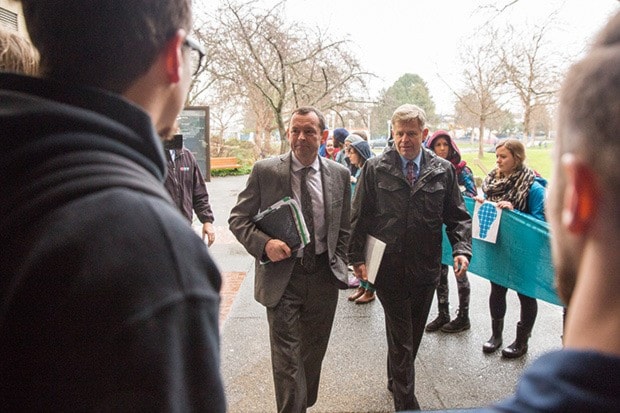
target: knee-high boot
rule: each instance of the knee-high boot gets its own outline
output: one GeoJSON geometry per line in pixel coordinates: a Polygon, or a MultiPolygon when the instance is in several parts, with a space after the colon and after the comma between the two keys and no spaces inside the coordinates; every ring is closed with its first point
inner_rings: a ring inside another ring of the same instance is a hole
{"type": "Polygon", "coordinates": [[[493,353],[501,346],[503,341],[502,336],[504,324],[504,319],[492,319],[492,336],[488,341],[483,344],[483,352],[488,353],[493,353]]]}
{"type": "Polygon", "coordinates": [[[507,358],[517,358],[521,357],[527,353],[528,347],[528,341],[531,333],[531,329],[527,330],[520,321],[517,325],[516,340],[512,344],[502,350],[502,355],[507,358]]]}

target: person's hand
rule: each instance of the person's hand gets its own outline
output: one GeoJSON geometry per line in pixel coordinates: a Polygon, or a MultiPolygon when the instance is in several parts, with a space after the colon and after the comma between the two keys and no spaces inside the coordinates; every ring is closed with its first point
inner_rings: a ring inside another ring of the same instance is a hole
{"type": "Polygon", "coordinates": [[[507,201],[500,201],[497,203],[497,207],[501,209],[507,209],[512,211],[514,208],[513,204],[511,202],[507,201]]]}
{"type": "Polygon", "coordinates": [[[292,252],[288,245],[284,242],[278,239],[270,239],[265,246],[265,253],[271,262],[277,262],[286,259],[290,257],[292,252]]]}
{"type": "Polygon", "coordinates": [[[202,228],[202,238],[204,242],[205,238],[206,236],[207,238],[209,248],[213,243],[215,240],[215,232],[213,224],[209,222],[204,222],[202,228]]]}
{"type": "Polygon", "coordinates": [[[364,281],[368,279],[367,275],[367,271],[365,263],[362,263],[358,264],[353,264],[353,268],[355,277],[359,279],[364,281]]]}
{"type": "Polygon", "coordinates": [[[461,278],[465,275],[469,266],[469,261],[467,257],[463,255],[458,255],[454,257],[454,272],[456,277],[460,279],[461,278]]]}
{"type": "Polygon", "coordinates": [[[475,201],[479,203],[484,203],[485,201],[484,197],[480,196],[481,195],[476,195],[474,198],[475,201]]]}

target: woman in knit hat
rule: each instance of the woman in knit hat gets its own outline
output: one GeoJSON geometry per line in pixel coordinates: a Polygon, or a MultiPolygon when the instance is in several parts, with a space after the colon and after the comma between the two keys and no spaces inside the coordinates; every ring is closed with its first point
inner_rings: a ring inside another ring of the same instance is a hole
{"type": "MultiPolygon", "coordinates": [[[[373,154],[368,143],[358,136],[359,140],[352,139],[348,149],[348,153],[351,164],[356,168],[356,173],[351,176],[351,192],[353,198],[357,182],[357,181],[361,173],[361,170],[365,162],[373,156],[373,154]]],[[[363,304],[371,302],[375,299],[375,288],[373,284],[366,280],[360,280],[360,284],[353,294],[348,297],[349,301],[353,301],[357,304],[363,304]]]]}

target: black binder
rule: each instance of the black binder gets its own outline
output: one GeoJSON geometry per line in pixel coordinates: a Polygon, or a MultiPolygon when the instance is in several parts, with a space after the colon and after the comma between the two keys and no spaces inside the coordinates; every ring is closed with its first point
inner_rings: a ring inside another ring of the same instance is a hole
{"type": "Polygon", "coordinates": [[[295,252],[309,243],[309,234],[300,208],[297,202],[289,197],[286,197],[270,207],[266,210],[259,213],[252,219],[258,228],[273,238],[281,240],[286,243],[293,252],[295,252]]]}

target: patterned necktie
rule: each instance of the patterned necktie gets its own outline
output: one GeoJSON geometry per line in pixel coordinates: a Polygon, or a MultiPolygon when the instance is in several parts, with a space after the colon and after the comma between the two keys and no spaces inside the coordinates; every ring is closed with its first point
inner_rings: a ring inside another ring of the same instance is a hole
{"type": "Polygon", "coordinates": [[[310,243],[304,247],[302,262],[302,266],[308,271],[313,271],[314,269],[316,256],[315,251],[314,227],[313,222],[313,215],[312,200],[308,188],[307,176],[311,169],[309,166],[302,169],[300,185],[301,195],[302,211],[306,224],[309,233],[310,243]]]}
{"type": "Polygon", "coordinates": [[[413,160],[411,160],[407,162],[407,179],[412,187],[415,183],[417,179],[417,166],[413,160]]]}

